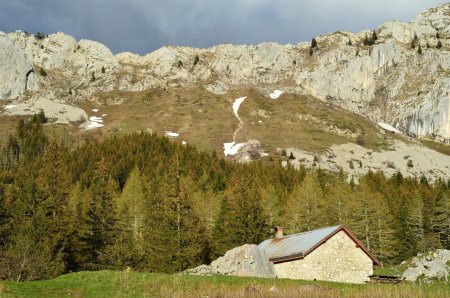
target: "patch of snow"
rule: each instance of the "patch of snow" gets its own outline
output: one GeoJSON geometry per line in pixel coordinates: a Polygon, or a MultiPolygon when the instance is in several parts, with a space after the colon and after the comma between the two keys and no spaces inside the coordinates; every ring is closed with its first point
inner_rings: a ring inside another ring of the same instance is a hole
{"type": "Polygon", "coordinates": [[[182,145],[186,145],[188,143],[186,141],[182,141],[182,145]]]}
{"type": "Polygon", "coordinates": [[[85,130],[89,130],[97,128],[103,127],[104,125],[97,122],[89,121],[84,124],[83,125],[83,126],[85,130]]]}
{"type": "Polygon", "coordinates": [[[103,121],[101,117],[93,116],[92,116],[88,119],[92,122],[103,123],[103,121]]]}
{"type": "Polygon", "coordinates": [[[92,109],[93,112],[98,112],[100,110],[98,109],[92,109]]]}
{"type": "Polygon", "coordinates": [[[239,120],[240,122],[240,119],[238,115],[238,111],[240,106],[242,103],[247,97],[245,96],[246,97],[241,97],[236,99],[232,106],[234,113],[239,120]]]}
{"type": "Polygon", "coordinates": [[[271,95],[269,95],[271,99],[278,99],[284,92],[280,90],[275,90],[271,93],[269,94],[271,95]]]}
{"type": "Polygon", "coordinates": [[[170,137],[174,137],[174,138],[179,136],[179,134],[175,132],[170,131],[166,131],[165,134],[166,136],[170,137]]]}
{"type": "Polygon", "coordinates": [[[259,120],[258,123],[263,123],[263,121],[261,120],[259,120]]]}
{"type": "Polygon", "coordinates": [[[224,154],[225,156],[232,155],[236,155],[241,147],[245,144],[241,143],[236,144],[236,142],[232,141],[234,142],[224,143],[223,149],[224,147],[224,154]]]}
{"type": "Polygon", "coordinates": [[[19,105],[14,104],[11,104],[7,105],[3,108],[6,109],[12,109],[18,106],[19,105]]]}
{"type": "Polygon", "coordinates": [[[104,117],[108,115],[109,114],[102,114],[102,117],[104,117]]]}
{"type": "Polygon", "coordinates": [[[379,126],[386,130],[397,133],[401,133],[402,132],[398,130],[392,126],[388,124],[384,123],[380,123],[382,122],[378,123],[379,126]]]}

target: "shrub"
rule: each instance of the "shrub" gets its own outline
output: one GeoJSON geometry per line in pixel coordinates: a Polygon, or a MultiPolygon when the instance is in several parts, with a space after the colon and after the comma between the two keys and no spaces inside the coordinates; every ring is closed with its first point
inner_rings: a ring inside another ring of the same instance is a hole
{"type": "Polygon", "coordinates": [[[291,160],[294,160],[295,159],[295,155],[294,157],[293,152],[291,152],[289,156],[290,161],[291,160]]]}
{"type": "Polygon", "coordinates": [[[418,54],[422,54],[422,49],[420,44],[419,42],[418,49],[418,54]]]}
{"type": "Polygon", "coordinates": [[[194,66],[197,65],[200,60],[198,55],[196,55],[194,61],[194,66]]]}
{"type": "Polygon", "coordinates": [[[365,143],[364,136],[361,134],[359,134],[356,139],[356,143],[361,146],[363,146],[365,143]]]}
{"type": "Polygon", "coordinates": [[[369,37],[370,36],[366,35],[363,41],[363,44],[367,46],[370,46],[375,44],[375,42],[378,38],[378,37],[375,31],[373,31],[372,35],[369,37]]]}
{"type": "Polygon", "coordinates": [[[41,32],[37,32],[35,35],[35,38],[38,39],[43,39],[47,37],[47,36],[46,34],[41,32]]]}
{"type": "Polygon", "coordinates": [[[442,48],[442,44],[441,41],[438,41],[436,48],[438,49],[442,48]]]}
{"type": "Polygon", "coordinates": [[[408,168],[412,168],[413,166],[413,161],[412,160],[408,160],[407,162],[407,166],[408,168]]]}
{"type": "Polygon", "coordinates": [[[312,38],[311,44],[311,48],[318,48],[317,42],[315,38],[312,38]]]}
{"type": "Polygon", "coordinates": [[[41,68],[39,70],[39,74],[42,76],[47,76],[47,71],[46,73],[45,69],[41,68]]]}
{"type": "Polygon", "coordinates": [[[375,31],[373,31],[372,36],[372,40],[374,43],[377,39],[378,41],[378,37],[375,31]]]}
{"type": "Polygon", "coordinates": [[[353,160],[349,160],[349,165],[350,169],[354,169],[354,167],[353,160]]]}
{"type": "Polygon", "coordinates": [[[103,73],[107,72],[106,71],[104,66],[103,65],[101,69],[102,73],[103,73]]]}

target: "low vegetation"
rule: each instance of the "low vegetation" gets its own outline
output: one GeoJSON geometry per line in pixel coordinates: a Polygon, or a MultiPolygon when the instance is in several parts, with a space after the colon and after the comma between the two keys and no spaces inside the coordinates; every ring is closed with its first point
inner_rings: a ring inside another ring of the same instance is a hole
{"type": "Polygon", "coordinates": [[[360,285],[324,282],[312,282],[296,280],[249,278],[244,278],[225,276],[217,276],[205,277],[181,275],[168,275],[164,274],[109,271],[101,271],[97,272],[82,272],[69,274],[50,280],[44,281],[19,283],[15,282],[3,282],[0,286],[0,296],[5,297],[65,297],[69,296],[78,297],[287,297],[397,297],[448,297],[450,293],[449,286],[444,284],[422,285],[407,284],[397,285],[360,285]]]}

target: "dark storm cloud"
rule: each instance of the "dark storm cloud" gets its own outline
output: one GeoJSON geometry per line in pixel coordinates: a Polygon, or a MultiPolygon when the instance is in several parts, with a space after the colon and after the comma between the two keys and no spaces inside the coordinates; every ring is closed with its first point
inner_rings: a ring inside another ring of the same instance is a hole
{"type": "Polygon", "coordinates": [[[265,41],[272,41],[295,44],[301,41],[306,41],[317,35],[340,30],[356,32],[366,28],[375,28],[385,20],[394,19],[407,21],[427,7],[438,5],[442,1],[423,0],[284,0],[116,0],[1,0],[0,5],[0,30],[7,32],[19,29],[35,33],[39,31],[49,33],[60,31],[73,35],[78,39],[85,38],[96,40],[105,44],[115,52],[128,51],[146,53],[165,45],[181,45],[203,47],[224,43],[245,44],[253,44],[265,41]]]}

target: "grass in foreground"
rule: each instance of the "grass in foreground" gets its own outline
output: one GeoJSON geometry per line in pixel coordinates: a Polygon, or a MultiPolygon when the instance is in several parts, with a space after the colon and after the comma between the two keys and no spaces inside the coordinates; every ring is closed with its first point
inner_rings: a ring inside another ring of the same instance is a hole
{"type": "Polygon", "coordinates": [[[110,271],[102,271],[98,272],[83,272],[67,274],[51,280],[17,283],[19,282],[3,282],[0,286],[0,297],[7,297],[450,297],[450,287],[444,284],[426,285],[405,284],[401,285],[358,285],[338,283],[305,281],[280,279],[246,278],[223,276],[200,277],[196,276],[110,271]]]}

